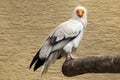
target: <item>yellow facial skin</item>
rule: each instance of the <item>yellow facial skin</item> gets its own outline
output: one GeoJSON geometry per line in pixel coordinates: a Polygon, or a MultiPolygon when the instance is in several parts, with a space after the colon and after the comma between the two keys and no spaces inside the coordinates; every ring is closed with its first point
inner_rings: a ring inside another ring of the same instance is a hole
{"type": "Polygon", "coordinates": [[[84,13],[84,10],[82,9],[78,9],[76,12],[79,17],[82,17],[84,13]]]}

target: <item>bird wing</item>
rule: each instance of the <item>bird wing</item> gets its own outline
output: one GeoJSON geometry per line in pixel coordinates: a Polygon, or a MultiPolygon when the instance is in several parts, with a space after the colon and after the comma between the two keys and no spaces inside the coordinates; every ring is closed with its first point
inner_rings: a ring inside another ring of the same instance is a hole
{"type": "Polygon", "coordinates": [[[79,35],[79,34],[83,28],[83,27],[82,23],[81,23],[77,21],[69,20],[71,21],[64,22],[63,24],[59,25],[57,29],[53,32],[53,34],[49,36],[50,41],[52,45],[54,45],[58,43],[68,39],[72,39],[79,35]]]}

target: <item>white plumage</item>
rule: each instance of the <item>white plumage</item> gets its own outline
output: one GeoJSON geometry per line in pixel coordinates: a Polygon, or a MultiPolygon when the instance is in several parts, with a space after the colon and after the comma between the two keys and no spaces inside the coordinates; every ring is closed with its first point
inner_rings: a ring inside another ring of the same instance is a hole
{"type": "Polygon", "coordinates": [[[86,9],[82,6],[78,6],[74,9],[73,14],[73,15],[71,19],[67,21],[62,23],[59,25],[57,27],[48,37],[43,43],[41,48],[37,53],[33,59],[30,65],[30,69],[35,62],[34,70],[35,70],[41,66],[43,65],[42,73],[40,74],[44,74],[47,70],[47,69],[50,64],[55,62],[55,61],[63,56],[63,53],[67,54],[66,55],[66,60],[74,59],[73,58],[71,54],[72,52],[74,52],[72,51],[77,49],[79,45],[83,35],[83,33],[87,25],[87,13],[86,9]]]}

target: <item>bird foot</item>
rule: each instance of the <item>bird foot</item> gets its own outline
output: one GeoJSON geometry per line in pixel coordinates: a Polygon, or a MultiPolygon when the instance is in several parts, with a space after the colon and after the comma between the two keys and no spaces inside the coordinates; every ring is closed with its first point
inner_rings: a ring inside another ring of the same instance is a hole
{"type": "Polygon", "coordinates": [[[75,60],[75,57],[70,57],[66,58],[66,62],[67,61],[75,60]]]}

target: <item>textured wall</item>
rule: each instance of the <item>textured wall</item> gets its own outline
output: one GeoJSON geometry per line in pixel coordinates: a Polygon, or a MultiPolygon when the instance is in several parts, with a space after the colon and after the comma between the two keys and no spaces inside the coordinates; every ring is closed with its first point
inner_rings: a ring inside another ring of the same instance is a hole
{"type": "Polygon", "coordinates": [[[61,66],[64,60],[64,59],[57,61],[56,64],[52,65],[49,70],[47,74],[41,77],[40,74],[40,69],[35,72],[34,72],[28,68],[32,58],[40,47],[42,42],[44,39],[58,24],[71,18],[72,11],[77,4],[82,4],[87,7],[88,11],[88,26],[85,32],[83,42],[82,40],[81,45],[75,55],[81,57],[81,56],[94,55],[120,55],[120,0],[0,0],[0,80],[114,80],[112,79],[119,80],[120,78],[120,74],[87,74],[74,77],[70,78],[68,78],[62,75],[61,70],[61,66]]]}

